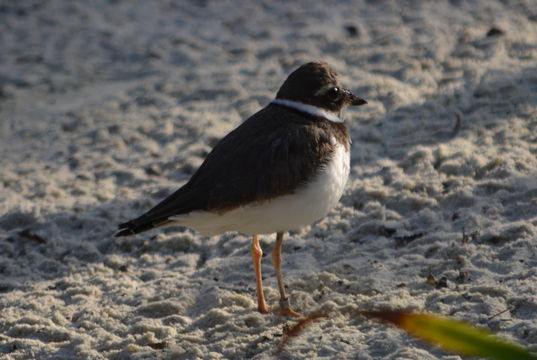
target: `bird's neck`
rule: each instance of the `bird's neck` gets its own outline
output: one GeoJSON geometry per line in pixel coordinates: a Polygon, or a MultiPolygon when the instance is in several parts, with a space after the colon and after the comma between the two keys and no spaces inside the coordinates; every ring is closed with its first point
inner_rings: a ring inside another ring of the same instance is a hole
{"type": "Polygon", "coordinates": [[[294,109],[303,113],[311,115],[316,116],[322,117],[330,121],[337,123],[343,123],[343,109],[338,112],[333,112],[316,106],[290,100],[275,98],[271,103],[294,109]]]}

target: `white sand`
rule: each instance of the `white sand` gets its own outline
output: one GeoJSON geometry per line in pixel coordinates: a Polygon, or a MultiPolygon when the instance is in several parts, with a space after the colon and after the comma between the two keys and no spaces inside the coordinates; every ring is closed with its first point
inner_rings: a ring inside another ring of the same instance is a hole
{"type": "MultiPolygon", "coordinates": [[[[313,5],[311,1],[264,3],[228,1],[2,1],[0,9],[0,359],[222,359],[269,359],[281,340],[283,327],[295,321],[256,313],[254,278],[249,255],[249,238],[235,233],[206,239],[189,230],[154,231],[129,238],[113,238],[116,224],[141,214],[187,180],[219,138],[269,101],[289,72],[306,61],[321,59],[335,66],[346,86],[369,101],[369,105],[346,113],[353,140],[351,179],[339,206],[317,224],[285,237],[283,270],[295,308],[304,314],[386,308],[428,311],[470,321],[537,350],[537,3],[533,1],[360,1],[313,5]],[[428,275],[447,278],[447,288],[435,288],[426,281],[428,275]],[[487,37],[490,28],[498,28],[504,33],[487,37]]],[[[285,359],[457,359],[391,328],[346,315],[335,315],[312,326],[278,355],[285,359]]],[[[263,263],[268,303],[276,307],[279,293],[268,256],[263,263]]],[[[266,237],[262,242],[268,254],[274,238],[266,237]]]]}

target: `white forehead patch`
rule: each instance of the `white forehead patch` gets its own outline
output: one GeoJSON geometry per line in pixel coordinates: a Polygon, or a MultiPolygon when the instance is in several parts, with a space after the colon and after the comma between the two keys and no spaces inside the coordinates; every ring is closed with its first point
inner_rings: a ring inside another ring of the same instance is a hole
{"type": "Polygon", "coordinates": [[[332,112],[315,106],[293,101],[289,100],[281,99],[274,99],[271,103],[291,108],[310,115],[319,116],[333,122],[339,123],[343,123],[343,109],[338,112],[332,112]]]}

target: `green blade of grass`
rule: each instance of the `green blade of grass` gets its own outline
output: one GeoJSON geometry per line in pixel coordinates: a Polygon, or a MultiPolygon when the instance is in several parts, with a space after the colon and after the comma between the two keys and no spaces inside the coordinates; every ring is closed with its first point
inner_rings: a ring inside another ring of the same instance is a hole
{"type": "Polygon", "coordinates": [[[406,331],[410,334],[431,344],[460,355],[489,357],[487,358],[502,360],[537,360],[537,355],[533,354],[527,350],[519,346],[493,336],[489,331],[474,326],[465,322],[443,318],[427,314],[393,311],[362,311],[359,313],[369,318],[375,319],[392,324],[406,331]]]}

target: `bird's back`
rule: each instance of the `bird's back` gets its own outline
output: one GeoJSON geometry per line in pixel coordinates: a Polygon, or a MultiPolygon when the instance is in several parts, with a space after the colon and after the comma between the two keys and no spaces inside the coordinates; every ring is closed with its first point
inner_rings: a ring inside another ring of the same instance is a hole
{"type": "Polygon", "coordinates": [[[271,104],[252,116],[222,139],[209,154],[203,163],[188,182],[181,188],[140,217],[120,225],[121,230],[117,235],[128,235],[171,223],[170,218],[201,211],[221,214],[233,209],[253,203],[258,203],[293,193],[310,181],[319,169],[327,164],[334,155],[335,143],[341,143],[348,151],[349,139],[345,124],[334,123],[322,118],[309,115],[282,106],[271,104]]]}

